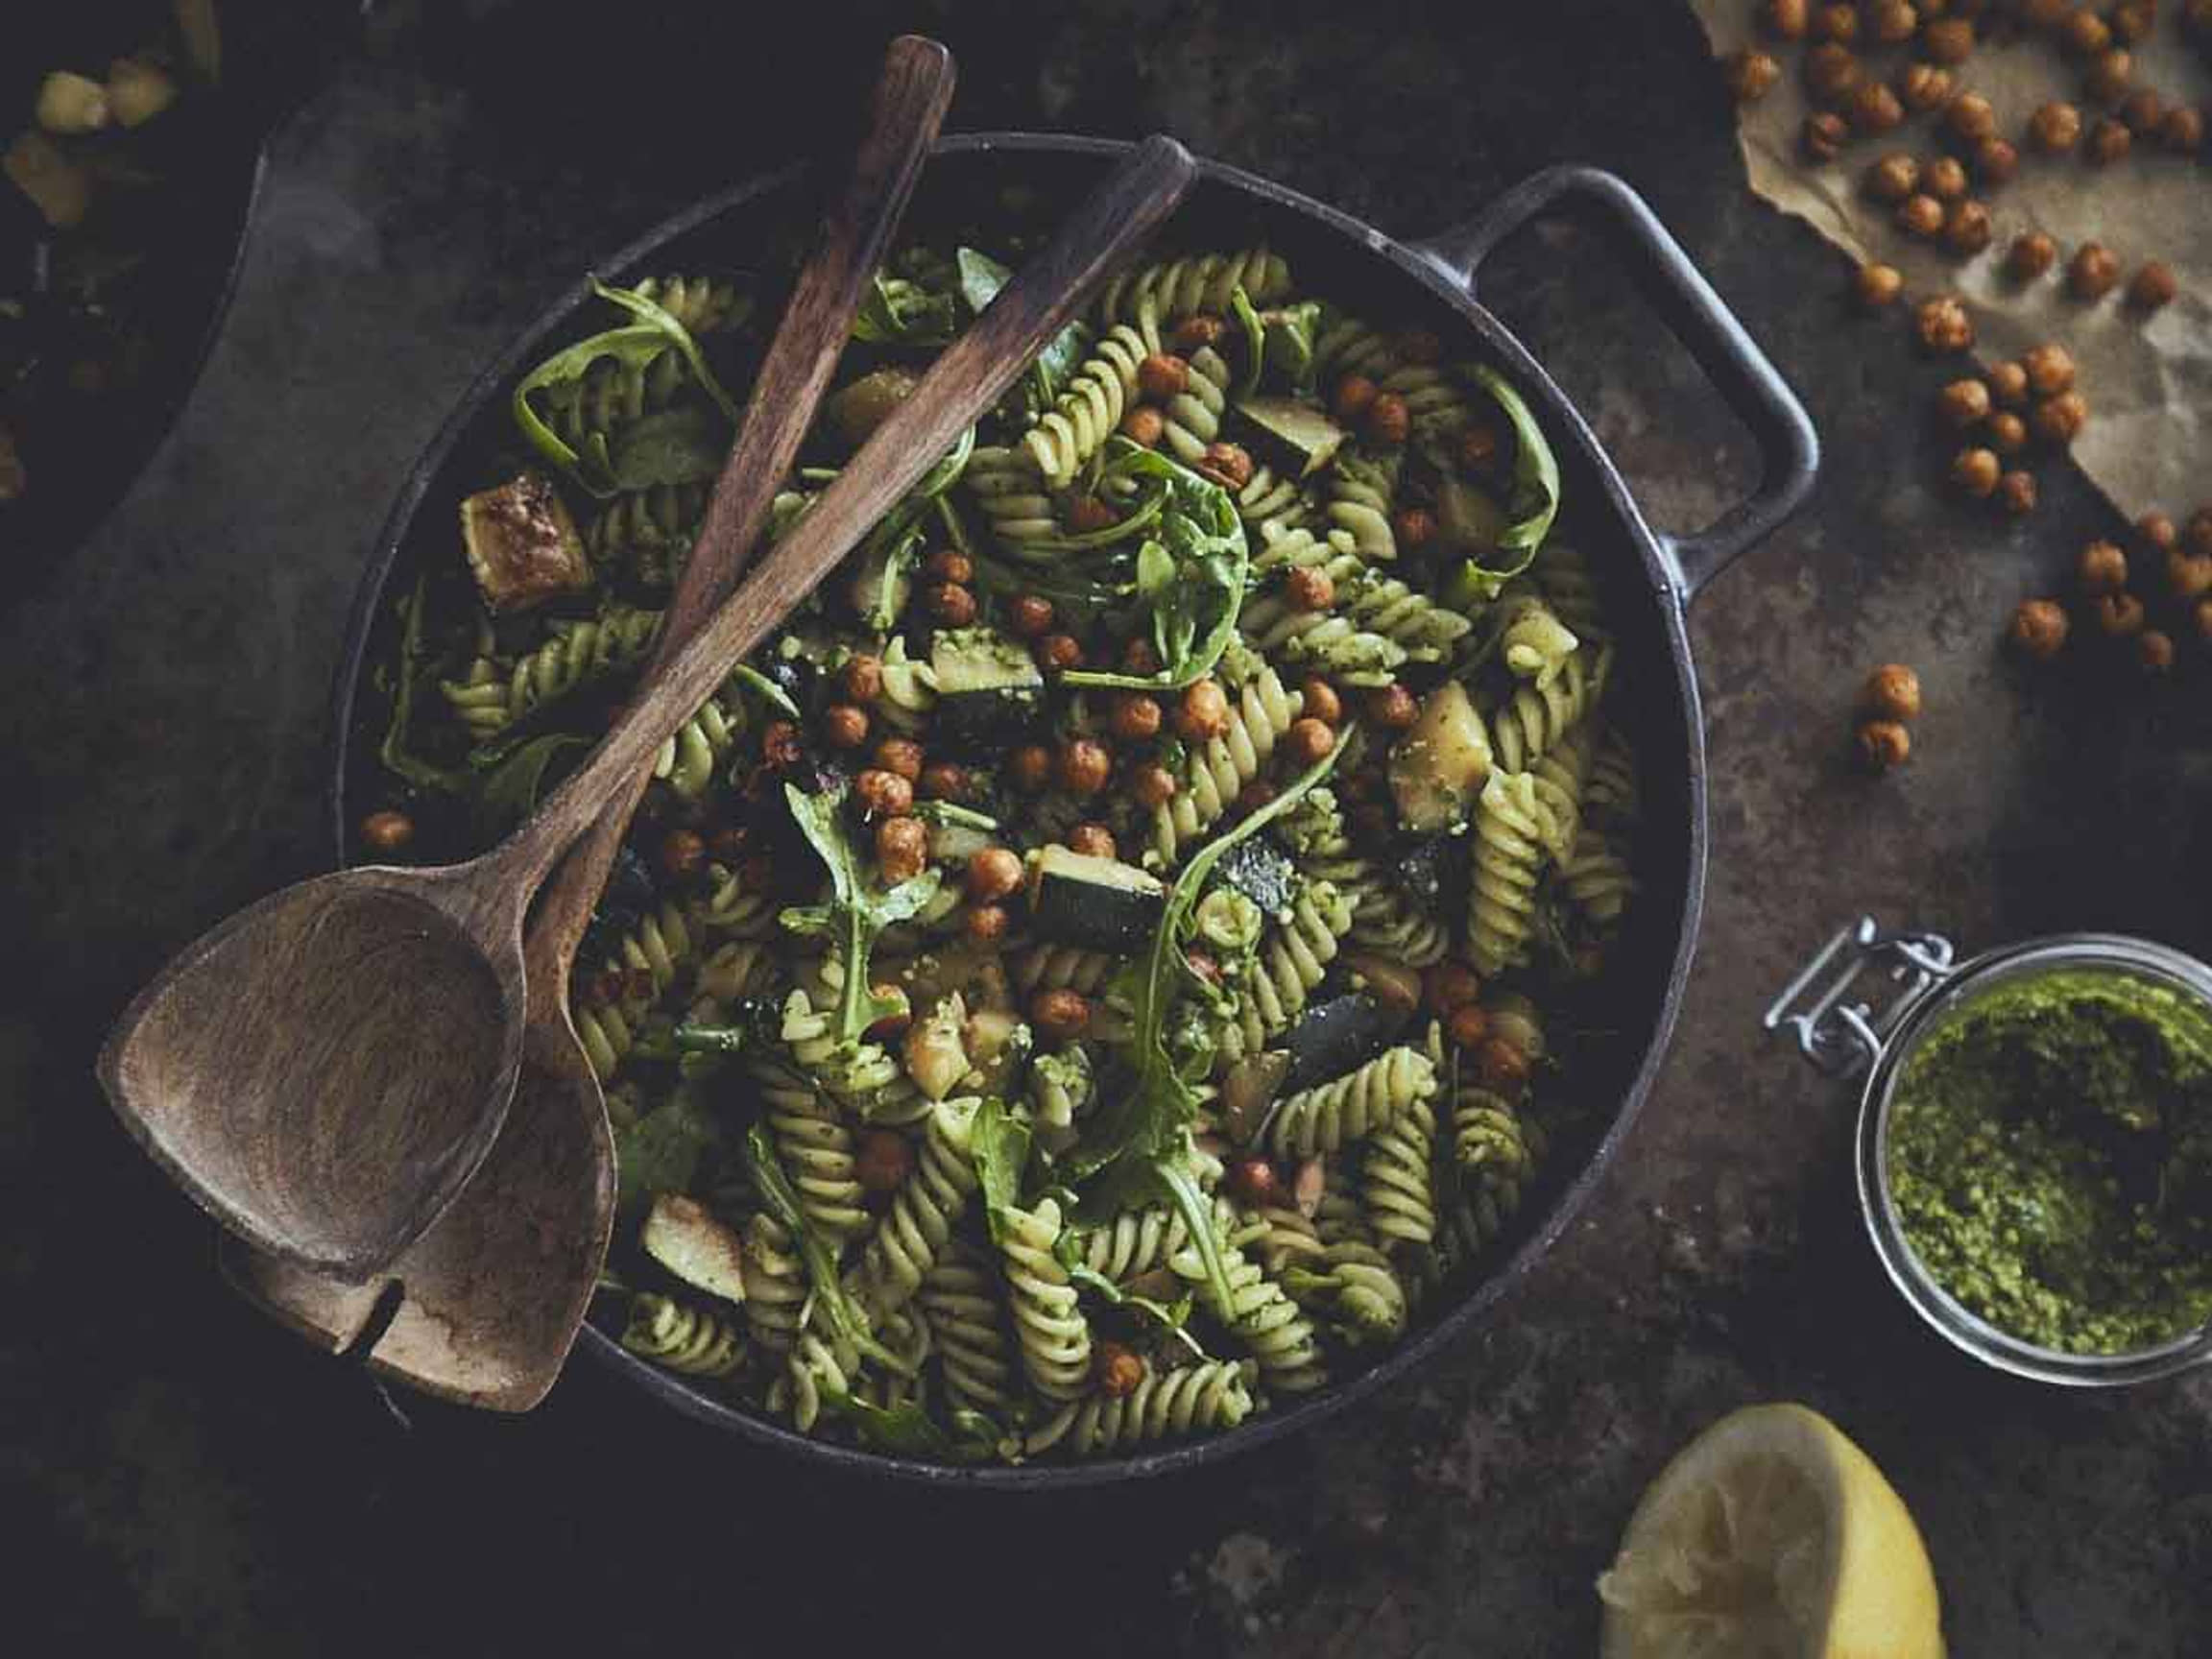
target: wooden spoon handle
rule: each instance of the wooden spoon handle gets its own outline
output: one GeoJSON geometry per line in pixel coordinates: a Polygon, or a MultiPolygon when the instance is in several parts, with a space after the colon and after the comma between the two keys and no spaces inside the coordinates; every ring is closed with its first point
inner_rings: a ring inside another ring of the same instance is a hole
{"type": "Polygon", "coordinates": [[[1080,207],[1045,252],[1022,267],[973,326],[939,355],[913,394],[887,418],[822,496],[737,591],[633,700],[586,763],[492,857],[503,878],[526,891],[535,887],[568,845],[726,677],[999,397],[1115,269],[1137,252],[1173,210],[1195,178],[1195,163],[1180,143],[1157,134],[1143,142],[1080,207]]]}
{"type": "MultiPolygon", "coordinates": [[[[766,526],[773,500],[786,476],[851,333],[853,320],[903,213],[952,97],[955,74],[948,48],[923,36],[902,36],[891,43],[843,195],[830,205],[817,247],[802,271],[754,386],[733,447],[718,480],[644,674],[649,683],[730,594],[766,526]]],[[[530,918],[525,960],[534,1010],[565,1001],[567,971],[647,779],[641,766],[627,776],[582,840],[571,849],[530,918]]]]}

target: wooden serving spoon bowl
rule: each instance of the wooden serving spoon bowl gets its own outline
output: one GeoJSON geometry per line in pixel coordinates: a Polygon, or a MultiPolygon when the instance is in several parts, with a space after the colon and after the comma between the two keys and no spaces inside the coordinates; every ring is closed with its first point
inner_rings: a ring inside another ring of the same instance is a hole
{"type": "Polygon", "coordinates": [[[527,996],[521,925],[529,901],[565,851],[644,769],[657,749],[999,397],[1113,269],[1139,249],[1189,189],[1195,166],[1181,145],[1160,136],[1143,143],[931,368],[750,579],[639,691],[583,765],[500,847],[465,864],[415,872],[374,867],[320,878],[261,902],[188,947],[127,1010],[100,1058],[99,1078],[132,1131],[198,1201],[250,1243],[299,1264],[356,1282],[390,1262],[438,1216],[490,1152],[516,1088],[527,996]]]}

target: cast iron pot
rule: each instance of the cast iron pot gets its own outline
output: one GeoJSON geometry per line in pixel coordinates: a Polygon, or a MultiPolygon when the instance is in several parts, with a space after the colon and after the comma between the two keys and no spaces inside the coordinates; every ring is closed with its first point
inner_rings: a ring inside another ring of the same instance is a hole
{"type": "MultiPolygon", "coordinates": [[[[1462,225],[1410,246],[1263,179],[1211,162],[1168,233],[1171,241],[1222,249],[1261,238],[1288,256],[1300,290],[1341,297],[1392,325],[1434,327],[1452,352],[1483,354],[1526,395],[1559,453],[1570,538],[1589,555],[1618,640],[1611,713],[1639,756],[1645,818],[1634,858],[1643,890],[1602,982],[1608,1023],[1621,1031],[1575,1078],[1599,1128],[1551,1161],[1569,1169],[1529,1196],[1479,1284],[1368,1367],[1309,1400],[1262,1414],[1231,1431],[1127,1457],[1070,1465],[950,1467],[863,1452],[799,1435],[631,1355],[589,1324],[579,1339],[590,1357],[687,1416],[815,1463],[957,1487],[1071,1487],[1199,1466],[1314,1425],[1410,1370],[1487,1314],[1563,1231],[1624,1136],[1659,1068],[1689,969],[1702,899],[1707,831],[1701,713],[1683,618],[1686,605],[1720,568],[1785,520],[1806,498],[1817,466],[1816,435],[1797,398],[1643,201],[1613,175],[1569,167],[1532,177],[1462,225]],[[1474,296],[1483,258],[1508,234],[1553,205],[1595,208],[1641,288],[1759,443],[1764,472],[1752,495],[1698,535],[1672,538],[1649,527],[1586,422],[1529,353],[1474,296]]],[[[374,802],[381,699],[363,691],[368,666],[389,652],[394,622],[387,589],[418,560],[454,558],[454,502],[485,482],[487,436],[504,437],[509,388],[557,342],[575,332],[589,291],[582,280],[481,377],[409,476],[371,559],[337,686],[338,768],[331,807],[342,858],[359,803],[374,802]]],[[[908,234],[1011,211],[1029,195],[1046,204],[1075,202],[1128,146],[1097,139],[979,133],[943,140],[907,220],[908,234]]],[[[715,265],[714,250],[757,249],[762,228],[806,224],[803,176],[796,170],[733,189],[668,221],[606,262],[614,278],[715,265]]]]}

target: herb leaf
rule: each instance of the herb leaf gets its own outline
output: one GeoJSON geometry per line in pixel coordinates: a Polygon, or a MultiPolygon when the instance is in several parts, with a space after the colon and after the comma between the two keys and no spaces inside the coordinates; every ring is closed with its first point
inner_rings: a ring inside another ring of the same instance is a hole
{"type": "Polygon", "coordinates": [[[933,868],[881,894],[869,889],[839,813],[848,792],[846,784],[810,796],[786,782],[785,794],[792,817],[830,869],[834,896],[829,905],[788,909],[782,913],[783,925],[794,931],[825,934],[840,942],[845,972],[838,1010],[839,1042],[857,1043],[869,1025],[901,1010],[873,994],[868,969],[874,938],[888,925],[915,916],[935,895],[943,873],[933,868]]]}
{"type": "Polygon", "coordinates": [[[1509,511],[1516,516],[1497,536],[1499,552],[1519,557],[1502,565],[1489,565],[1470,557],[1449,582],[1444,599],[1455,608],[1471,611],[1477,604],[1494,599],[1506,582],[1527,569],[1549,533],[1560,507],[1561,480],[1557,461],[1529,407],[1517,392],[1497,371],[1478,363],[1467,370],[1505,414],[1517,439],[1509,511]]]}
{"type": "Polygon", "coordinates": [[[547,773],[565,749],[589,749],[590,740],[576,733],[554,732],[532,738],[505,756],[484,778],[474,802],[479,829],[492,837],[502,837],[533,810],[543,788],[547,773]]]}
{"type": "Polygon", "coordinates": [[[1001,1100],[993,1095],[985,1098],[975,1117],[971,1134],[971,1157],[979,1178],[988,1233],[995,1246],[1003,1242],[1004,1213],[1018,1203],[1022,1174],[1027,1163],[1031,1144],[1031,1127],[1001,1100]]]}
{"type": "Polygon", "coordinates": [[[936,292],[917,282],[898,277],[886,277],[878,271],[855,317],[852,338],[860,342],[915,347],[942,346],[951,341],[956,324],[955,297],[948,292],[936,292]]]}
{"type": "Polygon", "coordinates": [[[661,1192],[682,1192],[689,1188],[704,1151],[719,1138],[719,1131],[689,1092],[681,1089],[664,1103],[614,1131],[619,1209],[628,1213],[661,1192]]]}
{"type": "Polygon", "coordinates": [[[423,641],[427,575],[419,575],[411,593],[397,603],[403,623],[391,719],[379,749],[379,759],[386,768],[414,785],[448,793],[463,791],[469,784],[465,774],[436,766],[415,756],[408,746],[415,697],[420,686],[437,668],[423,641]]]}

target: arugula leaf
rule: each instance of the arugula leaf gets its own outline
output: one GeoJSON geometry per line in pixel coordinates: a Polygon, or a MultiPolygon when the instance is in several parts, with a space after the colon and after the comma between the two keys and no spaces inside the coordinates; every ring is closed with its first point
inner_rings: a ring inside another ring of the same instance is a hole
{"type": "Polygon", "coordinates": [[[1004,1212],[1018,1203],[1022,1173],[1027,1164],[1031,1143],[1031,1127],[997,1096],[987,1096],[977,1111],[971,1133],[971,1157],[979,1178],[989,1237],[995,1245],[1003,1243],[1004,1212]]]}
{"type": "Polygon", "coordinates": [[[920,1403],[911,1401],[893,1407],[882,1407],[857,1395],[833,1392],[825,1396],[831,1409],[851,1420],[861,1442],[873,1450],[894,1455],[936,1458],[944,1461],[970,1462],[991,1457],[1001,1431],[979,1411],[953,1412],[954,1425],[962,1431],[958,1439],[947,1433],[920,1403]]]}
{"type": "MultiPolygon", "coordinates": [[[[1032,418],[1045,412],[1076,372],[1092,336],[1081,321],[1071,321],[1045,347],[1026,371],[1020,384],[1023,416],[1032,418]]],[[[954,251],[960,294],[972,314],[980,315],[1013,276],[1011,269],[982,252],[963,246],[954,251]]]]}
{"type": "Polygon", "coordinates": [[[989,255],[970,247],[963,246],[956,248],[954,259],[960,296],[973,315],[979,315],[993,301],[1014,275],[1011,269],[989,255]]]}
{"type": "Polygon", "coordinates": [[[783,910],[782,925],[795,931],[827,936],[840,942],[845,972],[838,1008],[839,1042],[856,1044],[869,1026],[902,1010],[874,995],[868,970],[874,938],[888,925],[913,917],[936,895],[943,873],[933,868],[881,894],[870,890],[845,830],[840,810],[849,790],[846,784],[810,796],[786,782],[785,795],[792,817],[830,870],[834,897],[830,904],[783,910]]]}
{"type": "Polygon", "coordinates": [[[705,1150],[719,1139],[719,1130],[689,1092],[679,1090],[665,1102],[627,1125],[616,1127],[613,1137],[618,1186],[618,1209],[629,1212],[658,1193],[682,1191],[689,1188],[705,1150]]]}
{"type": "Polygon", "coordinates": [[[733,424],[739,420],[739,406],[715,376],[686,327],[673,315],[637,291],[607,285],[593,278],[591,284],[594,294],[637,317],[641,323],[666,337],[683,355],[693,375],[730,422],[733,424]]]}
{"type": "Polygon", "coordinates": [[[1510,511],[1518,516],[1498,534],[1497,548],[1519,558],[1503,565],[1489,565],[1470,557],[1446,586],[1445,602],[1456,609],[1470,612],[1479,603],[1495,599],[1504,584],[1527,569],[1550,531],[1560,505],[1561,480],[1557,462],[1532,412],[1512,386],[1493,369],[1478,363],[1468,371],[1504,413],[1515,433],[1516,445],[1510,511]]]}
{"type": "Polygon", "coordinates": [[[1250,397],[1258,390],[1266,352],[1266,328],[1240,282],[1233,287],[1230,303],[1233,314],[1245,334],[1246,351],[1244,368],[1232,397],[1236,401],[1250,397]]]}
{"type": "Polygon", "coordinates": [[[507,754],[484,778],[474,802],[478,829],[489,837],[502,837],[533,810],[543,788],[546,774],[563,750],[590,748],[590,739],[574,733],[554,732],[533,738],[507,754]]]}
{"type": "Polygon", "coordinates": [[[1309,301],[1296,305],[1271,310],[1260,316],[1265,331],[1262,352],[1266,368],[1284,375],[1293,396],[1312,397],[1316,382],[1314,349],[1322,310],[1318,301],[1309,301]]]}
{"type": "Polygon", "coordinates": [[[913,347],[941,346],[950,342],[956,327],[955,296],[950,292],[936,292],[920,283],[898,277],[887,277],[878,272],[854,320],[851,337],[861,342],[913,347]]]}
{"type": "Polygon", "coordinates": [[[1154,643],[1163,665],[1159,673],[1145,676],[1074,670],[1062,677],[1070,685],[1177,691],[1210,673],[1234,636],[1249,575],[1249,548],[1233,502],[1225,491],[1161,454],[1117,437],[1106,478],[1134,480],[1158,508],[1157,534],[1144,541],[1137,557],[1137,592],[1152,613],[1154,643]]]}
{"type": "Polygon", "coordinates": [[[1091,1267],[1077,1253],[1075,1233],[1065,1229],[1053,1254],[1075,1286],[1095,1293],[1112,1306],[1123,1308],[1182,1342],[1198,1360],[1209,1358],[1204,1348],[1186,1328],[1195,1301],[1189,1291],[1169,1304],[1124,1289],[1112,1279],[1091,1267]]]}
{"type": "Polygon", "coordinates": [[[711,480],[719,473],[729,446],[727,428],[718,424],[712,412],[696,405],[681,405],[653,412],[622,427],[613,437],[609,455],[610,472],[617,491],[634,491],[711,480]]]}
{"type": "Polygon", "coordinates": [[[735,680],[752,690],[777,709],[794,721],[804,721],[804,716],[796,704],[782,687],[748,663],[740,662],[733,667],[728,678],[735,680]]]}
{"type": "Polygon", "coordinates": [[[757,1121],[748,1131],[745,1146],[747,1168],[762,1203],[797,1242],[807,1271],[814,1305],[822,1310],[836,1336],[902,1376],[915,1376],[915,1367],[874,1338],[863,1310],[848,1296],[838,1273],[836,1252],[813,1228],[781,1162],[766,1125],[757,1121]]]}
{"type": "Polygon", "coordinates": [[[393,689],[392,715],[378,751],[381,763],[390,771],[416,785],[447,793],[461,792],[468,786],[467,774],[435,766],[414,755],[408,746],[415,697],[420,685],[437,667],[423,642],[427,574],[419,575],[410,595],[400,600],[397,608],[403,618],[397,683],[393,689]]]}

